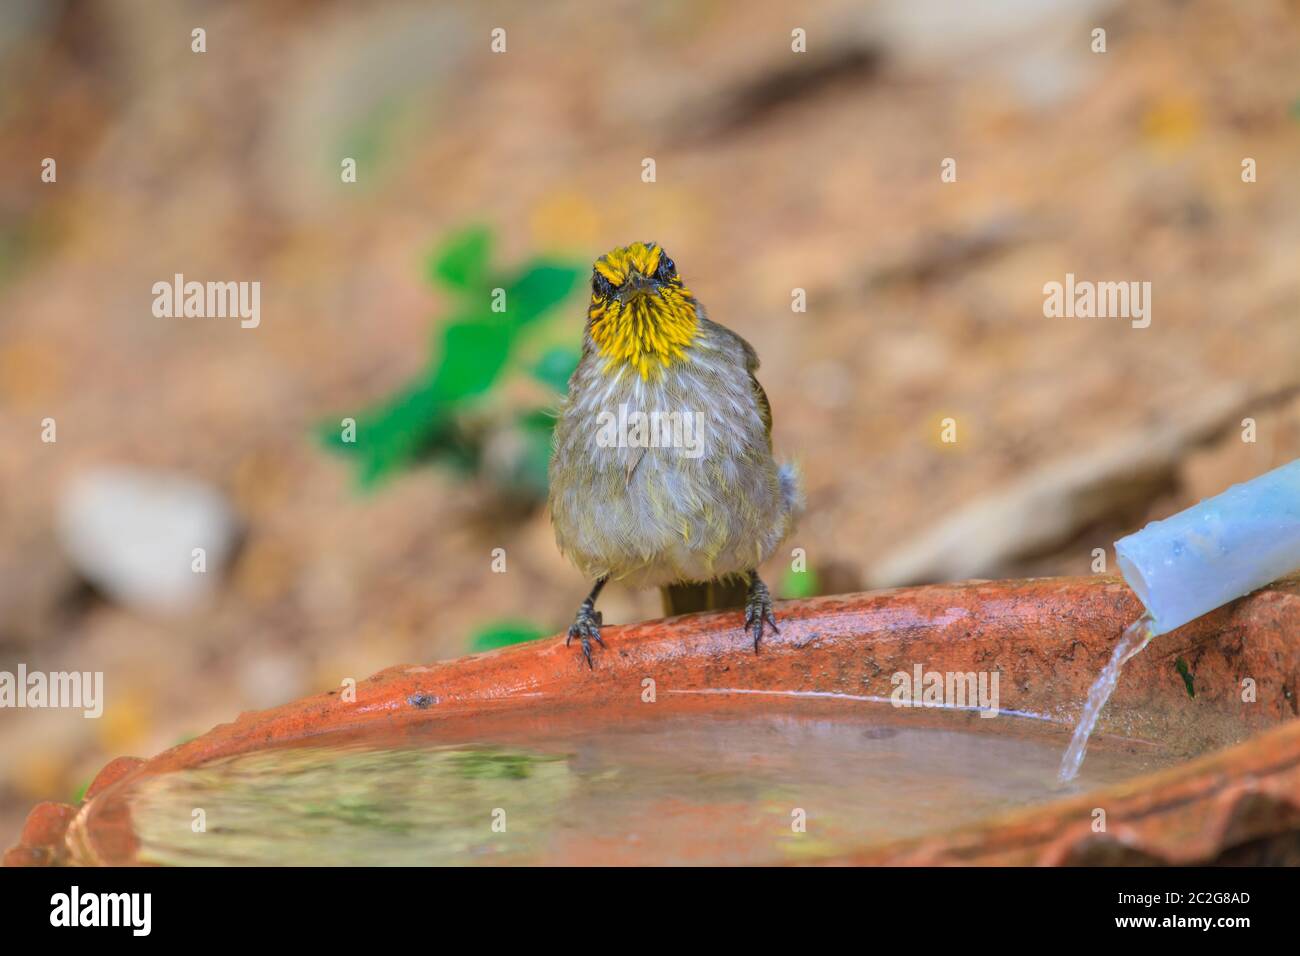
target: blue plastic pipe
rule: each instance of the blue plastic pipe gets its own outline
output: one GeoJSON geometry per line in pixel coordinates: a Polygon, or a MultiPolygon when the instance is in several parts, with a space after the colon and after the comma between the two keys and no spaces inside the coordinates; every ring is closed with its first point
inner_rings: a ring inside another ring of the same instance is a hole
{"type": "Polygon", "coordinates": [[[1121,573],[1154,619],[1152,633],[1159,636],[1300,568],[1300,459],[1205,500],[1167,519],[1154,522],[1114,543],[1121,573]]]}

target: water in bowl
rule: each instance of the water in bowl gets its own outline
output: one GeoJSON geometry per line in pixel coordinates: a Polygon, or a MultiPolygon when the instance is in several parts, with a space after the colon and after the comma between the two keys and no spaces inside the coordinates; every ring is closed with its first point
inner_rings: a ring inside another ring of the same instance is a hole
{"type": "MultiPolygon", "coordinates": [[[[599,709],[508,721],[433,721],[397,738],[327,738],[241,755],[132,782],[125,795],[142,862],[183,865],[258,864],[329,865],[567,864],[724,864],[801,862],[935,832],[1063,795],[1055,779],[1064,730],[1043,722],[1002,715],[997,720],[840,702],[751,699],[747,701],[710,700],[709,709],[675,712],[667,704],[643,705],[640,711],[599,709]],[[203,832],[196,832],[194,808],[203,808],[203,832]]],[[[1113,783],[1173,762],[1152,744],[1101,737],[1075,790],[1113,783]]]]}

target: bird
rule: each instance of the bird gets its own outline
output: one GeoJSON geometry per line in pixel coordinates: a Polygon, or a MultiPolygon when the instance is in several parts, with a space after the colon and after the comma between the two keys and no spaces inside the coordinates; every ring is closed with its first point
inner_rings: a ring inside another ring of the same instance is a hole
{"type": "Polygon", "coordinates": [[[766,625],[779,634],[770,592],[757,571],[791,532],[803,505],[798,472],[793,463],[778,464],[773,454],[771,405],[755,375],[760,363],[755,349],[741,336],[712,319],[683,281],[674,261],[657,242],[634,242],[595,259],[581,355],[557,413],[549,471],[548,505],[558,548],[594,584],[567,631],[566,647],[577,637],[588,667],[593,668],[592,641],[603,647],[603,615],[594,607],[601,591],[611,579],[636,589],[660,587],[666,614],[744,606],[744,626],[757,654],[766,625]]]}

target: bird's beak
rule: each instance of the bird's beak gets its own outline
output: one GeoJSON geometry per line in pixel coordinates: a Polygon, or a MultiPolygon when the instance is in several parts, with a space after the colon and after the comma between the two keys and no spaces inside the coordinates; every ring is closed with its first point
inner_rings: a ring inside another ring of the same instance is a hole
{"type": "Polygon", "coordinates": [[[659,282],[652,277],[645,276],[633,271],[624,282],[622,288],[622,298],[626,301],[642,296],[658,294],[659,282]]]}

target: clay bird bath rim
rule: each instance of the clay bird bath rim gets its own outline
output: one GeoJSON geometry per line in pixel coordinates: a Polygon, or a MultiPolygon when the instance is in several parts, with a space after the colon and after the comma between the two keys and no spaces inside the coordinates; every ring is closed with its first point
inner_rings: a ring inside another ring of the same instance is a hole
{"type": "MultiPolygon", "coordinates": [[[[126,864],[138,861],[129,809],[120,795],[132,781],[331,732],[388,732],[458,718],[508,725],[560,710],[644,711],[643,680],[653,678],[659,695],[674,695],[674,708],[707,719],[729,695],[729,707],[786,695],[857,699],[890,697],[892,675],[920,663],[928,670],[1000,673],[1001,710],[1032,714],[1060,723],[1062,742],[1121,630],[1143,611],[1132,591],[1114,576],[1013,581],[977,581],[785,602],[778,609],[782,629],[755,656],[734,612],[701,614],[606,629],[607,644],[593,671],[558,637],[432,665],[393,666],[356,685],[354,702],[338,690],[249,714],[146,761],[120,757],[101,770],[79,807],[47,802],[32,810],[18,844],[4,855],[5,865],[126,864]]],[[[1294,862],[1300,849],[1300,735],[1296,695],[1300,672],[1300,578],[1277,583],[1159,638],[1130,664],[1102,718],[1097,732],[1165,743],[1176,741],[1185,760],[1167,769],[940,832],[864,846],[837,845],[809,862],[853,864],[1001,864],[1294,862]],[[1107,811],[1105,832],[1093,830],[1097,807],[1107,811]],[[1195,697],[1179,673],[1195,674],[1195,697]]]]}

